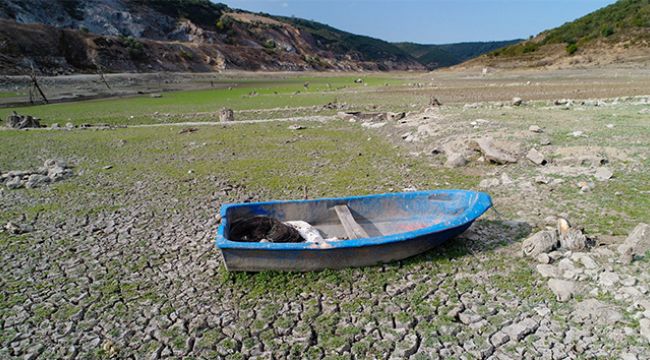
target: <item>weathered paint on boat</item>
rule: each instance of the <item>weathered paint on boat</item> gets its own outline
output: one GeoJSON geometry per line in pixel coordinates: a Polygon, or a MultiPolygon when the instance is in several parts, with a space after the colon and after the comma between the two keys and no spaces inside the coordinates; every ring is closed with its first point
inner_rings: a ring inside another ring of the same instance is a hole
{"type": "Polygon", "coordinates": [[[216,237],[216,246],[221,249],[228,271],[259,271],[268,270],[309,271],[373,265],[406,258],[426,251],[462,233],[479,217],[491,207],[491,198],[487,193],[461,190],[424,191],[309,200],[279,201],[222,205],[221,211],[222,221],[216,237]],[[271,216],[281,221],[300,220],[307,221],[328,237],[335,236],[346,236],[333,207],[338,205],[347,205],[356,220],[368,234],[366,238],[308,243],[235,242],[228,239],[229,224],[235,219],[259,215],[271,216]]]}

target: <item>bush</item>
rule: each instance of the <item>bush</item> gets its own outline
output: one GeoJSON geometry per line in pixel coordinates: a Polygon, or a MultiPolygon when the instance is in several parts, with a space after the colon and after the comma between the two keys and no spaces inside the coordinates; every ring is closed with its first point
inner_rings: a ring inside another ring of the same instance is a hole
{"type": "Polygon", "coordinates": [[[270,39],[263,43],[264,48],[269,49],[274,49],[276,48],[276,44],[274,40],[273,40],[270,39]]]}
{"type": "Polygon", "coordinates": [[[614,34],[614,29],[610,26],[606,26],[602,28],[601,32],[602,36],[607,37],[608,37],[614,34]]]}
{"type": "Polygon", "coordinates": [[[145,53],[144,49],[144,45],[139,41],[131,36],[127,36],[121,35],[119,38],[120,43],[126,48],[129,55],[132,59],[139,59],[144,57],[145,53]]]}
{"type": "Polygon", "coordinates": [[[575,43],[571,43],[566,46],[566,50],[569,55],[572,55],[577,52],[578,48],[578,47],[575,43]]]}

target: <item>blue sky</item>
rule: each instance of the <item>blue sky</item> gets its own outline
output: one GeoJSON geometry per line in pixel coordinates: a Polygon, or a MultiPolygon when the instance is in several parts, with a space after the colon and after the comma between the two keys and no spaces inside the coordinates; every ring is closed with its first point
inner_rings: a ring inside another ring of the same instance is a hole
{"type": "Polygon", "coordinates": [[[225,3],[231,7],[258,12],[299,17],[318,21],[352,33],[366,35],[389,41],[407,41],[430,44],[438,44],[467,41],[507,40],[517,38],[525,38],[575,19],[595,10],[615,2],[614,0],[407,0],[212,0],[225,3]]]}

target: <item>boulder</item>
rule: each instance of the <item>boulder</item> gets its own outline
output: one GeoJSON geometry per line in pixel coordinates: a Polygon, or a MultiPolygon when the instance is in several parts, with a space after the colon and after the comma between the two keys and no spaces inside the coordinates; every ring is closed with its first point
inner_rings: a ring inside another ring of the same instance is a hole
{"type": "Polygon", "coordinates": [[[543,154],[534,148],[531,148],[528,153],[527,152],[526,158],[532,162],[537,165],[542,165],[542,166],[547,164],[547,160],[545,158],[543,154]]]}
{"type": "Polygon", "coordinates": [[[495,145],[493,138],[489,137],[484,137],[473,141],[474,148],[481,152],[486,160],[496,164],[517,163],[517,158],[505,150],[500,148],[495,145]]]}
{"type": "Polygon", "coordinates": [[[569,300],[573,297],[577,290],[577,286],[576,286],[575,282],[566,280],[556,279],[549,279],[548,284],[550,289],[556,296],[557,300],[561,302],[565,302],[569,300]]]}
{"type": "Polygon", "coordinates": [[[512,105],[514,106],[518,106],[522,105],[523,101],[523,99],[519,97],[514,97],[512,100],[512,105]]]}
{"type": "Polygon", "coordinates": [[[534,258],[543,253],[547,253],[551,251],[557,247],[558,243],[558,239],[557,235],[555,231],[551,231],[545,230],[537,233],[524,240],[522,244],[522,251],[524,255],[529,257],[534,258]]]}
{"type": "Polygon", "coordinates": [[[619,246],[617,250],[622,256],[626,253],[631,253],[632,256],[638,255],[642,256],[650,250],[650,225],[643,223],[639,223],[628,236],[624,242],[624,243],[619,246]]]}
{"type": "Polygon", "coordinates": [[[226,108],[222,108],[219,115],[221,123],[222,122],[229,122],[234,121],[234,112],[232,109],[226,108]]]}
{"type": "Polygon", "coordinates": [[[7,127],[15,129],[35,128],[39,128],[41,127],[40,123],[40,119],[33,117],[29,115],[19,115],[15,111],[7,117],[6,123],[7,127]]]}
{"type": "Polygon", "coordinates": [[[644,318],[639,321],[639,330],[641,335],[649,342],[650,342],[650,319],[644,318]]]}
{"type": "Polygon", "coordinates": [[[544,130],[540,127],[536,125],[532,125],[529,127],[529,131],[535,133],[542,133],[543,131],[544,130]]]}
{"type": "Polygon", "coordinates": [[[578,251],[586,249],[588,245],[588,240],[581,230],[569,228],[565,234],[561,234],[559,238],[561,247],[568,250],[576,250],[578,251]]]}
{"type": "Polygon", "coordinates": [[[594,177],[599,181],[606,181],[612,178],[613,177],[613,173],[609,168],[605,167],[599,167],[594,174],[594,177]]]}
{"type": "Polygon", "coordinates": [[[445,166],[449,168],[453,168],[465,166],[467,164],[467,160],[462,154],[458,153],[452,153],[448,155],[447,154],[447,159],[445,163],[445,166]]]}

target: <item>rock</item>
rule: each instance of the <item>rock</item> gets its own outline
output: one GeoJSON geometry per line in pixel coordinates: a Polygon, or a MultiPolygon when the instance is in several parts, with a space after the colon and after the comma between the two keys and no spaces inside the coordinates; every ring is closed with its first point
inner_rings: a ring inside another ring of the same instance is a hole
{"type": "Polygon", "coordinates": [[[558,244],[558,240],[557,235],[555,231],[549,231],[547,230],[538,232],[526,239],[522,243],[522,251],[524,255],[529,257],[534,258],[543,253],[547,253],[551,251],[556,248],[558,244]]]}
{"type": "Polygon", "coordinates": [[[588,242],[586,236],[580,230],[569,228],[565,234],[561,234],[559,238],[561,247],[568,250],[583,250],[587,248],[588,242]]]}
{"type": "Polygon", "coordinates": [[[585,253],[575,253],[570,256],[573,261],[580,262],[585,268],[590,269],[596,269],[599,265],[594,261],[592,257],[585,253]]]}
{"type": "Polygon", "coordinates": [[[48,169],[48,173],[47,175],[53,183],[54,182],[59,181],[64,179],[70,176],[72,173],[70,170],[60,166],[55,166],[48,169]]]}
{"type": "Polygon", "coordinates": [[[523,99],[519,97],[514,97],[511,102],[513,106],[518,106],[522,105],[523,101],[523,99]]]}
{"type": "Polygon", "coordinates": [[[163,97],[162,94],[158,93],[152,93],[154,94],[150,94],[150,98],[161,98],[163,97]]]}
{"type": "Polygon", "coordinates": [[[540,253],[536,258],[537,261],[541,264],[549,264],[552,260],[548,254],[546,253],[540,253]]]}
{"type": "Polygon", "coordinates": [[[31,174],[25,184],[26,189],[27,188],[36,188],[48,183],[51,181],[51,178],[47,176],[39,174],[31,174]]]}
{"type": "Polygon", "coordinates": [[[525,319],[517,323],[512,324],[507,326],[501,330],[503,333],[507,334],[510,339],[514,341],[519,341],[529,334],[533,333],[539,326],[538,322],[531,318],[525,318],[525,319]]]}
{"type": "Polygon", "coordinates": [[[547,161],[542,153],[535,149],[536,148],[531,148],[528,153],[527,152],[526,158],[532,162],[537,165],[546,165],[547,161]]]}
{"type": "Polygon", "coordinates": [[[608,180],[613,177],[613,172],[609,169],[605,167],[599,167],[594,174],[594,177],[599,181],[604,181],[608,180]]]}
{"type": "Polygon", "coordinates": [[[575,318],[583,322],[588,321],[601,325],[613,325],[618,322],[623,320],[623,315],[612,305],[600,301],[596,299],[587,299],[576,304],[575,309],[575,318]]]}
{"type": "Polygon", "coordinates": [[[5,184],[8,189],[16,189],[20,188],[24,186],[24,182],[22,181],[20,177],[16,176],[15,177],[11,177],[5,184]]]}
{"type": "Polygon", "coordinates": [[[529,131],[535,133],[542,133],[543,131],[544,130],[540,127],[536,125],[532,125],[529,127],[529,131]]]}
{"type": "Polygon", "coordinates": [[[464,166],[467,164],[467,160],[462,154],[458,153],[452,153],[447,156],[447,159],[445,163],[445,166],[449,168],[455,168],[464,166]]]}
{"type": "Polygon", "coordinates": [[[397,121],[403,119],[406,115],[406,113],[404,112],[396,112],[398,113],[391,112],[387,112],[385,116],[386,118],[386,120],[393,121],[397,121]]]}
{"type": "Polygon", "coordinates": [[[547,264],[538,264],[536,268],[542,277],[547,278],[552,278],[559,277],[561,273],[560,269],[559,269],[555,266],[547,264]]]}
{"type": "Polygon", "coordinates": [[[301,125],[295,124],[288,127],[289,130],[299,130],[306,129],[306,127],[301,125]]]}
{"type": "Polygon", "coordinates": [[[539,144],[542,146],[546,146],[551,145],[552,142],[551,142],[550,138],[545,137],[541,139],[540,138],[539,144]]]}
{"type": "Polygon", "coordinates": [[[66,122],[65,128],[68,129],[74,129],[75,127],[75,125],[69,122],[67,124],[66,122]]]}
{"type": "Polygon", "coordinates": [[[219,117],[221,122],[229,122],[234,121],[234,111],[231,109],[227,108],[223,108],[220,110],[219,117]]]}
{"type": "Polygon", "coordinates": [[[599,276],[598,283],[603,286],[607,287],[611,287],[615,285],[620,281],[620,277],[616,273],[609,271],[604,271],[606,272],[602,272],[599,276]]]}
{"type": "Polygon", "coordinates": [[[574,131],[568,134],[571,136],[576,137],[580,137],[584,136],[584,132],[579,130],[575,130],[577,131],[574,131]]]}
{"type": "Polygon", "coordinates": [[[360,84],[363,83],[363,79],[359,78],[358,78],[354,80],[354,83],[360,84]]]}
{"type": "Polygon", "coordinates": [[[576,283],[572,281],[557,279],[549,279],[548,284],[550,289],[556,296],[557,300],[561,302],[565,302],[571,299],[576,292],[577,288],[576,283]]]}
{"type": "Polygon", "coordinates": [[[29,225],[23,225],[12,222],[8,222],[4,227],[4,230],[11,234],[18,235],[31,232],[33,231],[33,227],[29,225]]]}
{"type": "Polygon", "coordinates": [[[485,137],[480,139],[474,140],[473,143],[478,150],[482,153],[486,160],[497,164],[516,163],[518,159],[513,155],[509,153],[504,150],[499,148],[494,144],[494,140],[490,137],[485,137]]]}
{"type": "Polygon", "coordinates": [[[52,129],[59,129],[61,128],[60,124],[56,123],[53,123],[51,126],[52,129]]]}
{"type": "Polygon", "coordinates": [[[35,128],[39,128],[41,127],[40,123],[40,119],[33,117],[29,115],[19,115],[15,111],[7,117],[6,122],[6,126],[10,128],[16,129],[35,128]]]}
{"type": "Polygon", "coordinates": [[[628,254],[633,257],[636,255],[642,256],[650,250],[650,225],[643,223],[639,223],[628,236],[624,242],[624,243],[619,246],[617,250],[622,255],[628,254]]]}
{"type": "Polygon", "coordinates": [[[650,342],[650,319],[644,318],[639,321],[639,330],[641,335],[646,338],[647,341],[650,342]]]}

